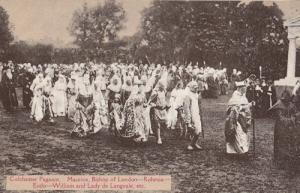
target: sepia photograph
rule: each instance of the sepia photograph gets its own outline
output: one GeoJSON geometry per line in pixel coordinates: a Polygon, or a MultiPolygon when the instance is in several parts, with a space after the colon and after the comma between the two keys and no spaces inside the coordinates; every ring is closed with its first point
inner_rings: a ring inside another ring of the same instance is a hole
{"type": "Polygon", "coordinates": [[[45,192],[118,192],[231,193],[300,192],[300,0],[270,0],[266,1],[244,0],[237,1],[183,0],[0,0],[0,193],[45,192]]]}

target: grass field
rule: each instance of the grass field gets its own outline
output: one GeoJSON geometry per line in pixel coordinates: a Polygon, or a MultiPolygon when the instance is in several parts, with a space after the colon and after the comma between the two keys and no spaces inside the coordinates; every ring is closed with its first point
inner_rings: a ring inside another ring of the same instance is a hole
{"type": "Polygon", "coordinates": [[[163,146],[155,146],[155,140],[151,139],[149,143],[141,147],[131,146],[122,146],[114,141],[107,131],[102,131],[97,135],[87,139],[74,139],[69,136],[72,128],[72,123],[64,121],[64,118],[59,118],[54,126],[33,124],[29,118],[29,113],[21,110],[11,116],[0,110],[0,161],[1,165],[0,172],[0,192],[6,192],[5,187],[5,175],[26,174],[30,175],[53,174],[89,174],[98,175],[121,174],[127,175],[132,174],[164,174],[172,176],[172,192],[261,192],[293,192],[300,191],[300,178],[298,174],[291,176],[286,170],[278,169],[274,164],[272,159],[273,153],[273,120],[267,119],[256,120],[256,158],[251,156],[240,159],[228,157],[224,153],[224,125],[227,96],[223,96],[218,99],[204,99],[203,103],[205,134],[205,139],[201,138],[200,142],[205,150],[194,152],[187,152],[185,148],[189,141],[176,139],[169,131],[164,131],[163,146]]]}

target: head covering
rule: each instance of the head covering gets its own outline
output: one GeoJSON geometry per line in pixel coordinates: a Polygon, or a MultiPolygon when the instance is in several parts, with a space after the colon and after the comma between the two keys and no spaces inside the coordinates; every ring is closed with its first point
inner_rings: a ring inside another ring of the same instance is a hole
{"type": "Polygon", "coordinates": [[[75,80],[76,79],[76,75],[75,71],[72,71],[71,74],[70,79],[75,80]]]}
{"type": "Polygon", "coordinates": [[[142,85],[143,83],[141,80],[137,79],[134,80],[134,85],[142,85]]]}
{"type": "Polygon", "coordinates": [[[121,79],[116,75],[114,75],[111,79],[110,85],[108,86],[108,90],[109,89],[114,92],[120,92],[121,86],[122,86],[121,79]]]}
{"type": "Polygon", "coordinates": [[[282,94],[280,99],[283,101],[288,101],[286,102],[291,101],[292,97],[291,98],[291,94],[288,90],[284,90],[282,94]]]}
{"type": "Polygon", "coordinates": [[[132,81],[130,77],[126,77],[122,86],[122,89],[127,91],[131,91],[132,89],[132,81]]]}
{"type": "Polygon", "coordinates": [[[114,96],[114,99],[121,99],[121,95],[118,93],[117,92],[114,96]]]}
{"type": "Polygon", "coordinates": [[[298,94],[299,96],[300,92],[300,83],[299,79],[296,83],[296,84],[293,90],[292,94],[295,96],[298,94]]]}
{"type": "Polygon", "coordinates": [[[198,89],[198,83],[196,81],[192,81],[188,83],[187,86],[191,91],[194,91],[198,89]]]}
{"type": "Polygon", "coordinates": [[[240,81],[236,82],[236,87],[245,87],[246,86],[245,81],[240,81]]]}
{"type": "Polygon", "coordinates": [[[234,90],[234,92],[228,103],[229,106],[238,105],[247,105],[249,103],[245,95],[241,94],[240,92],[236,90],[235,92],[234,90]]]}

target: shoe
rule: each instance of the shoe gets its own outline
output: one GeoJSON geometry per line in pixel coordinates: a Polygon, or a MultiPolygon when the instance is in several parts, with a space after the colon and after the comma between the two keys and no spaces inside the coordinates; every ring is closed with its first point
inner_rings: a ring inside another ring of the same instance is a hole
{"type": "Polygon", "coordinates": [[[158,139],[157,144],[161,145],[162,144],[162,140],[160,139],[158,139]]]}
{"type": "Polygon", "coordinates": [[[187,148],[188,151],[193,151],[194,149],[190,144],[187,148]]]}
{"type": "Polygon", "coordinates": [[[203,149],[200,145],[196,144],[194,144],[193,147],[198,150],[203,150],[203,149]]]}
{"type": "Polygon", "coordinates": [[[151,128],[149,132],[150,135],[154,135],[154,133],[151,128]]]}

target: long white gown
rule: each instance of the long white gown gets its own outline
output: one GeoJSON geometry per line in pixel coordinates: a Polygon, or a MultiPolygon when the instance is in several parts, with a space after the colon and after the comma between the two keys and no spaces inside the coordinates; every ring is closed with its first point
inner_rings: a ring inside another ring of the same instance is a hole
{"type": "Polygon", "coordinates": [[[65,80],[61,80],[59,79],[55,84],[53,88],[52,94],[53,96],[53,105],[52,107],[54,112],[54,116],[64,116],[66,115],[67,99],[66,93],[67,87],[66,82],[65,80]]]}
{"type": "Polygon", "coordinates": [[[176,129],[175,128],[177,121],[177,113],[178,115],[177,109],[182,106],[183,106],[183,102],[185,95],[185,91],[182,89],[175,89],[171,92],[170,105],[171,106],[169,110],[168,109],[167,118],[167,127],[172,129],[176,129]]]}
{"type": "Polygon", "coordinates": [[[95,110],[93,122],[94,126],[94,131],[92,132],[96,133],[102,129],[104,128],[108,128],[108,122],[109,124],[108,117],[108,106],[102,94],[100,84],[98,84],[99,87],[96,91],[95,89],[93,95],[93,99],[95,106],[95,110]]]}
{"type": "Polygon", "coordinates": [[[42,88],[39,84],[39,86],[35,87],[34,94],[34,96],[31,103],[31,116],[34,120],[38,122],[42,121],[43,117],[44,117],[43,106],[43,99],[42,92],[42,88]]]}
{"type": "Polygon", "coordinates": [[[76,103],[77,93],[77,89],[75,83],[70,80],[67,86],[67,101],[68,99],[67,112],[68,118],[71,120],[73,120],[76,110],[76,103]]]}
{"type": "MultiPolygon", "coordinates": [[[[235,138],[234,142],[230,142],[226,141],[226,153],[231,154],[241,154],[245,153],[249,151],[250,142],[249,138],[248,133],[243,130],[242,126],[238,121],[235,130],[235,138]]],[[[237,109],[238,113],[242,118],[246,120],[248,124],[246,125],[251,125],[251,116],[250,109],[251,103],[250,105],[248,101],[244,94],[239,93],[241,92],[235,91],[232,96],[228,103],[228,107],[233,107],[237,109]]]]}

